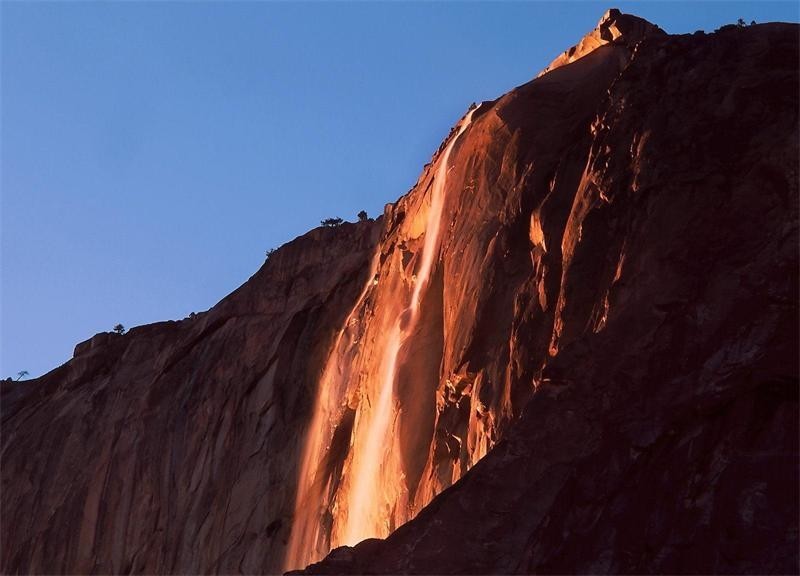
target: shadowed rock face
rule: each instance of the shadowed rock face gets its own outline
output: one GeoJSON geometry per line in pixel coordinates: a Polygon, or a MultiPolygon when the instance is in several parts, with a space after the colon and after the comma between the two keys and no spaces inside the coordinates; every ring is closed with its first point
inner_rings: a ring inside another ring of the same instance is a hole
{"type": "Polygon", "coordinates": [[[103,334],[77,347],[75,358],[38,380],[2,385],[2,572],[7,573],[261,573],[278,570],[293,508],[296,454],[302,441],[318,369],[345,313],[366,277],[368,262],[382,225],[379,221],[317,229],[277,250],[255,276],[209,311],[192,319],[136,327],[124,335],[103,334]]]}
{"type": "Polygon", "coordinates": [[[446,174],[435,262],[393,384],[397,439],[387,453],[400,463],[403,501],[385,516],[393,526],[410,519],[384,539],[338,548],[309,573],[622,573],[797,572],[798,446],[798,26],[772,23],[705,35],[669,36],[643,20],[609,10],[596,29],[533,81],[471,111],[469,124],[455,140],[448,139],[412,189],[377,221],[313,231],[278,250],[248,283],[196,319],[135,328],[125,335],[101,335],[77,347],[75,359],[36,381],[2,385],[2,572],[274,572],[282,567],[297,510],[295,496],[305,438],[313,420],[318,383],[334,352],[356,369],[342,383],[342,400],[314,480],[326,487],[319,506],[322,551],[337,531],[337,498],[347,484],[353,447],[380,361],[383,327],[392,327],[421,270],[434,178],[446,174]],[[439,170],[443,152],[452,143],[447,170],[439,170]],[[342,348],[340,332],[356,343],[342,348]]]}

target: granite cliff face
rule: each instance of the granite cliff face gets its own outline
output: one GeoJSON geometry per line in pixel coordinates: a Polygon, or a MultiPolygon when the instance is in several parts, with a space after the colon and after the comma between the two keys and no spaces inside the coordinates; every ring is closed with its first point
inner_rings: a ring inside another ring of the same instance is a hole
{"type": "Polygon", "coordinates": [[[102,334],[76,347],[75,358],[38,380],[3,385],[2,408],[2,572],[7,573],[260,573],[278,570],[293,506],[296,453],[301,442],[314,382],[345,310],[357,293],[380,229],[380,221],[315,230],[279,249],[249,281],[210,310],[192,319],[136,327],[124,335],[102,334]]]}
{"type": "Polygon", "coordinates": [[[798,572],[798,26],[771,24],[674,37],[643,20],[611,10],[579,44],[559,57],[535,80],[465,113],[411,190],[375,221],[315,230],[279,249],[247,283],[207,312],[183,321],[139,327],[124,335],[102,334],[78,346],[73,360],[34,382],[2,384],[2,571],[16,573],[261,573],[303,567],[337,548],[309,573],[798,572]]]}

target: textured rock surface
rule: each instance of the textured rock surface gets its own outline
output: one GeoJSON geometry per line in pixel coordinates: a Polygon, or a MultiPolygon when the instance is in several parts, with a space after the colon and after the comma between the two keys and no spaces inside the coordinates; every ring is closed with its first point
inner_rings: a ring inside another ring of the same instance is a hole
{"type": "Polygon", "coordinates": [[[595,29],[581,39],[579,43],[564,52],[559,56],[538,75],[541,76],[557,68],[573,62],[587,55],[602,46],[611,44],[632,47],[642,40],[649,36],[656,36],[664,34],[663,30],[643,19],[627,14],[623,14],[617,9],[610,9],[602,16],[595,29]]]}
{"type": "MultiPolygon", "coordinates": [[[[791,25],[764,25],[707,35],[650,37],[636,47],[633,57],[595,102],[597,114],[590,124],[554,125],[587,108],[566,100],[598,82],[586,75],[611,58],[610,45],[557,69],[500,99],[493,109],[513,138],[488,137],[483,165],[500,166],[500,174],[481,180],[503,200],[496,239],[505,238],[504,249],[495,255],[494,277],[484,272],[480,294],[494,304],[491,324],[497,327],[510,305],[490,289],[515,292],[509,344],[509,393],[526,388],[532,378],[538,388],[506,438],[459,481],[388,538],[334,550],[324,562],[308,567],[311,573],[796,573],[798,569],[797,511],[798,507],[798,171],[798,28],[791,25]],[[526,176],[503,189],[509,163],[526,176]],[[507,161],[511,150],[527,155],[507,161]]],[[[471,333],[486,348],[487,328],[476,327],[471,333]]]]}
{"type": "Polygon", "coordinates": [[[124,335],[102,334],[77,347],[74,359],[42,378],[18,384],[2,384],[2,573],[239,573],[277,572],[293,506],[296,463],[318,370],[347,306],[361,287],[381,221],[314,230],[275,252],[255,276],[208,312],[191,319],[136,327],[124,335]]]}
{"type": "MultiPolygon", "coordinates": [[[[435,262],[396,387],[399,450],[409,502],[391,518],[398,523],[419,514],[388,537],[334,550],[313,572],[451,573],[572,572],[797,572],[798,446],[798,172],[798,26],[773,24],[726,30],[713,35],[669,36],[647,22],[610,11],[594,31],[535,80],[477,108],[451,151],[435,262]]],[[[350,457],[347,438],[365,395],[380,334],[391,319],[392,301],[411,293],[424,244],[439,153],[414,187],[376,222],[313,231],[277,251],[252,279],[209,311],[193,319],[135,328],[125,335],[103,334],[77,346],[75,358],[37,381],[2,385],[2,571],[23,573],[128,572],[273,572],[280,569],[291,531],[300,454],[312,414],[317,384],[344,325],[358,343],[359,377],[352,377],[322,470],[334,494],[350,457]],[[377,254],[377,284],[370,283],[377,254]]],[[[321,503],[323,519],[335,514],[334,498],[321,503]]]]}
{"type": "MultiPolygon", "coordinates": [[[[407,486],[397,488],[392,478],[383,480],[384,488],[396,496],[383,517],[385,529],[375,528],[376,537],[405,522],[495,446],[530,398],[566,321],[570,331],[595,311],[611,279],[592,279],[594,293],[581,296],[580,308],[563,310],[561,244],[573,238],[581,224],[566,225],[575,204],[583,207],[588,198],[575,200],[595,140],[592,125],[611,87],[634,54],[635,45],[620,42],[604,46],[513,91],[494,102],[484,102],[471,114],[471,123],[455,143],[449,162],[437,267],[425,293],[422,318],[403,353],[396,383],[398,449],[386,449],[386,462],[392,462],[399,451],[401,473],[393,474],[407,486]]],[[[441,159],[436,156],[411,192],[387,210],[385,230],[380,245],[379,286],[355,319],[354,341],[366,342],[355,353],[355,373],[380,377],[382,362],[362,357],[376,354],[370,347],[392,328],[385,313],[400,314],[393,304],[411,290],[422,251],[420,235],[426,228],[430,193],[441,159]]],[[[353,451],[332,452],[315,473],[316,483],[329,488],[303,505],[320,509],[317,524],[323,526],[323,549],[337,545],[338,524],[346,522],[350,507],[340,505],[351,480],[347,474],[353,451]]],[[[345,399],[348,409],[331,419],[330,430],[344,429],[363,403],[365,385],[353,375],[345,399]]],[[[366,395],[371,406],[377,394],[366,395]]]]}

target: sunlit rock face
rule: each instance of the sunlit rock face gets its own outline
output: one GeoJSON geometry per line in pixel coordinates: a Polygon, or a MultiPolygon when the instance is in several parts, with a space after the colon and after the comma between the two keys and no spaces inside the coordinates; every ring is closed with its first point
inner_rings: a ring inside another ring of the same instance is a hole
{"type": "Polygon", "coordinates": [[[376,221],[315,230],[279,249],[245,285],[198,318],[140,327],[123,336],[103,334],[77,347],[75,358],[39,380],[2,386],[2,572],[271,573],[316,562],[309,571],[330,573],[789,572],[797,569],[798,27],[767,24],[708,35],[670,36],[641,19],[609,11],[592,32],[533,81],[465,112],[411,189],[376,221]]]}
{"type": "Polygon", "coordinates": [[[610,9],[602,16],[594,30],[582,38],[578,43],[561,54],[538,75],[542,76],[557,68],[573,62],[587,55],[603,45],[625,45],[633,47],[642,40],[650,36],[664,34],[663,30],[645,20],[629,14],[623,14],[617,9],[610,9]]]}
{"type": "Polygon", "coordinates": [[[530,241],[530,222],[535,219],[551,235],[556,228],[563,228],[592,144],[591,124],[598,104],[633,52],[628,45],[608,46],[572,65],[518,89],[495,102],[481,103],[461,120],[409,195],[388,207],[373,278],[346,322],[345,334],[333,352],[320,387],[317,414],[310,429],[306,465],[301,467],[297,508],[285,568],[300,568],[339,545],[352,545],[368,537],[384,537],[415,514],[488,452],[532,395],[551,346],[560,279],[559,237],[530,241]],[[332,439],[345,427],[350,440],[345,453],[332,439]],[[548,254],[544,247],[549,239],[553,246],[548,254]]]}

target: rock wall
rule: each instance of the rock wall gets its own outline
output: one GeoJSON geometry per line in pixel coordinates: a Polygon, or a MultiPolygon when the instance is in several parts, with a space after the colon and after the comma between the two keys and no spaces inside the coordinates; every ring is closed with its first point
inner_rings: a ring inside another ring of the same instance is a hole
{"type": "Polygon", "coordinates": [[[277,250],[249,281],[206,313],[178,322],[167,322],[134,328],[124,335],[103,334],[76,348],[75,358],[37,380],[2,385],[2,573],[274,573],[279,569],[293,509],[297,455],[301,447],[321,364],[325,361],[331,339],[368,272],[369,259],[381,227],[380,221],[317,229],[277,250]]]}
{"type": "MultiPolygon", "coordinates": [[[[496,279],[483,271],[480,295],[491,285],[513,290],[517,273],[523,280],[511,315],[503,304],[490,308],[493,327],[510,317],[506,385],[510,397],[533,381],[536,390],[505,438],[470,471],[389,538],[337,549],[308,573],[797,573],[798,569],[798,88],[798,26],[778,24],[729,29],[713,35],[653,36],[637,45],[633,57],[614,80],[585,133],[579,124],[552,165],[532,155],[528,180],[521,188],[518,212],[501,208],[501,237],[509,238],[494,259],[496,279]]],[[[552,104],[542,87],[602,56],[602,47],[584,58],[558,68],[498,101],[499,115],[507,125],[552,104]],[[530,101],[520,105],[521,90],[528,90],[530,101]]],[[[519,123],[514,138],[528,154],[538,150],[519,123]]],[[[547,150],[559,150],[557,141],[548,140],[547,150]]],[[[497,160],[494,166],[527,165],[497,160]]],[[[548,132],[537,126],[531,138],[548,132]]]]}

